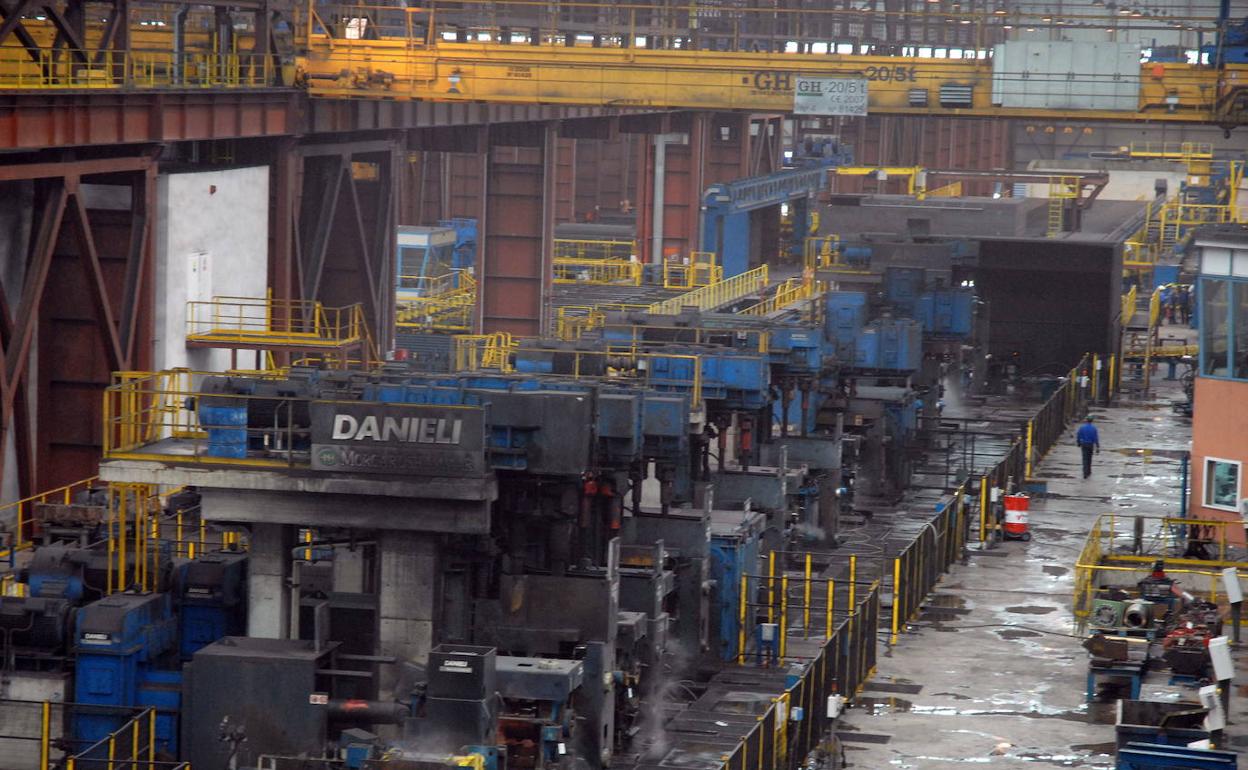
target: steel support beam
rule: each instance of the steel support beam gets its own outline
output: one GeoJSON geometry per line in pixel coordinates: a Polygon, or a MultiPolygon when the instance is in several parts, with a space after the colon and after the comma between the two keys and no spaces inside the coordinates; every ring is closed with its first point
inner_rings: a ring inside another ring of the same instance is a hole
{"type": "Polygon", "coordinates": [[[557,127],[551,122],[537,127],[526,135],[513,132],[492,132],[491,143],[485,157],[484,215],[479,227],[479,274],[478,327],[483,333],[506,332],[517,335],[539,335],[547,329],[548,298],[552,281],[551,262],[557,179],[557,127]]]}

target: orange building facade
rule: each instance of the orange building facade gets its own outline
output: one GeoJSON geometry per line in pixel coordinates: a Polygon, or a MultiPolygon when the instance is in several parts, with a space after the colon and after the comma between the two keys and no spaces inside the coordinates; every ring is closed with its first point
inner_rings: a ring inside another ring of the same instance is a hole
{"type": "Polygon", "coordinates": [[[1193,518],[1233,522],[1226,535],[1231,542],[1245,543],[1244,518],[1248,488],[1244,477],[1248,469],[1248,227],[1240,225],[1211,228],[1200,233],[1194,241],[1200,268],[1198,284],[1200,339],[1200,359],[1194,391],[1193,442],[1191,456],[1191,487],[1187,516],[1193,518]]]}

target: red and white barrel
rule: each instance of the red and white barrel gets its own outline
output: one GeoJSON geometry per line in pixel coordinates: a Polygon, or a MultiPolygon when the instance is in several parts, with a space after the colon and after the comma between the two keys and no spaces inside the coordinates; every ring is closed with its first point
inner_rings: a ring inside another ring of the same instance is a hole
{"type": "Polygon", "coordinates": [[[1029,495],[1019,493],[1004,496],[1004,531],[1006,536],[1012,538],[1024,538],[1028,533],[1029,495]]]}

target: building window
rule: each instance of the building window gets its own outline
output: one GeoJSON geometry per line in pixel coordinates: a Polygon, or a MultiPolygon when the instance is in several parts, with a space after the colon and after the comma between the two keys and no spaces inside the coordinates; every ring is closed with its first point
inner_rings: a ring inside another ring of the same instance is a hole
{"type": "Polygon", "coordinates": [[[1230,344],[1230,336],[1229,332],[1230,314],[1227,310],[1226,297],[1229,281],[1223,278],[1202,278],[1200,282],[1200,351],[1201,362],[1200,373],[1208,377],[1224,377],[1228,375],[1227,362],[1227,355],[1230,344]]]}
{"type": "Polygon", "coordinates": [[[1234,346],[1233,358],[1234,366],[1234,377],[1238,379],[1248,379],[1248,282],[1236,281],[1231,285],[1232,297],[1234,332],[1233,336],[1234,346]]]}
{"type": "Polygon", "coordinates": [[[1238,512],[1239,496],[1240,462],[1206,457],[1204,488],[1204,505],[1213,508],[1238,512]]]}

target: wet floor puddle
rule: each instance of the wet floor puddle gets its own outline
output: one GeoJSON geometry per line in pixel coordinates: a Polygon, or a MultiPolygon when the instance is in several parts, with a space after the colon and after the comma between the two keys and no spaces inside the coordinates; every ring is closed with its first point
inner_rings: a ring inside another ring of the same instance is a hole
{"type": "Polygon", "coordinates": [[[1051,607],[1028,605],[1026,606],[1013,606],[1005,608],[1006,612],[1017,614],[1043,615],[1058,611],[1056,607],[1051,607]]]}
{"type": "Polygon", "coordinates": [[[1045,574],[1056,577],[1060,577],[1068,574],[1069,569],[1064,567],[1049,565],[1044,565],[1042,570],[1045,574]]]}
{"type": "Polygon", "coordinates": [[[1025,638],[1038,637],[1042,636],[1042,634],[1024,629],[1001,629],[994,632],[1003,639],[1010,640],[1025,638]]]}
{"type": "Polygon", "coordinates": [[[1154,460],[1181,460],[1187,452],[1182,450],[1145,448],[1118,448],[1109,450],[1115,453],[1130,457],[1140,457],[1146,462],[1154,460]]]}

